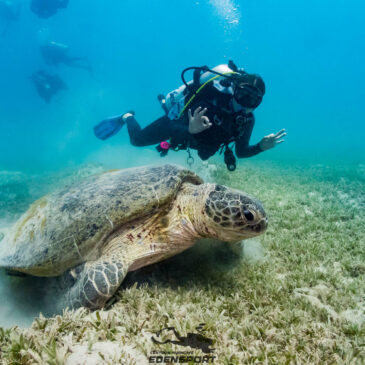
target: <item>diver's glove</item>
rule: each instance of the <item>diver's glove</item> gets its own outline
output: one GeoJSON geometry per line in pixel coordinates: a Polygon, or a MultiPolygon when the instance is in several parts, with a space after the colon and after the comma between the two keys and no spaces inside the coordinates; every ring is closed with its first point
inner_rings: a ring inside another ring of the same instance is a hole
{"type": "Polygon", "coordinates": [[[284,139],[282,139],[285,135],[286,137],[285,129],[283,129],[281,130],[275,134],[273,134],[273,133],[262,138],[263,139],[259,142],[259,146],[262,151],[264,151],[270,149],[283,142],[284,142],[284,139]]]}
{"type": "Polygon", "coordinates": [[[205,114],[207,112],[207,108],[202,109],[200,106],[195,109],[193,116],[190,109],[188,110],[189,126],[189,133],[191,134],[195,134],[200,133],[205,130],[211,127],[213,125],[212,124],[209,119],[205,114]]]}

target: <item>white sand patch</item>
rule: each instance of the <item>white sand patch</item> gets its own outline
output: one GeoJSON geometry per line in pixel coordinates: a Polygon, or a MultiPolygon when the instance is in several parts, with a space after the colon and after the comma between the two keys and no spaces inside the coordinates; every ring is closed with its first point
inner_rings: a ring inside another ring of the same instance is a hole
{"type": "Polygon", "coordinates": [[[358,309],[350,310],[351,309],[341,312],[341,316],[343,319],[359,326],[361,326],[365,324],[365,313],[364,309],[358,309]]]}
{"type": "Polygon", "coordinates": [[[331,317],[335,319],[339,319],[339,316],[337,312],[330,306],[323,303],[322,302],[318,297],[318,296],[323,295],[327,295],[329,292],[329,288],[327,287],[323,284],[320,284],[315,287],[311,288],[298,288],[294,289],[294,295],[298,297],[304,298],[313,306],[319,309],[324,309],[331,317]]]}
{"type": "Polygon", "coordinates": [[[328,273],[328,269],[322,265],[318,266],[317,269],[316,267],[314,271],[317,272],[319,272],[323,274],[327,274],[328,273]]]}
{"type": "Polygon", "coordinates": [[[306,215],[310,215],[310,216],[314,214],[311,210],[306,207],[304,210],[304,211],[306,215]]]}
{"type": "Polygon", "coordinates": [[[341,317],[345,320],[354,324],[358,326],[364,326],[365,324],[365,297],[359,297],[357,303],[357,308],[353,309],[349,309],[342,312],[341,313],[341,317]]]}
{"type": "Polygon", "coordinates": [[[347,202],[350,207],[357,208],[361,208],[361,202],[359,200],[355,199],[349,199],[348,202],[347,202]]]}
{"type": "Polygon", "coordinates": [[[343,268],[341,263],[336,261],[333,264],[333,269],[334,273],[339,274],[341,274],[343,272],[343,268]]]}
{"type": "Polygon", "coordinates": [[[331,274],[336,276],[339,282],[340,282],[346,285],[349,285],[355,281],[352,277],[348,277],[344,275],[344,269],[342,264],[338,262],[334,262],[332,266],[333,267],[325,267],[321,265],[316,268],[315,267],[315,272],[319,272],[325,275],[328,275],[330,271],[332,273],[331,274]]]}
{"type": "Polygon", "coordinates": [[[243,258],[250,262],[256,262],[263,261],[265,254],[264,249],[259,240],[255,239],[250,239],[248,240],[242,241],[242,254],[243,258]]]}
{"type": "Polygon", "coordinates": [[[91,345],[83,344],[70,347],[71,355],[66,359],[65,365],[90,365],[113,364],[142,364],[140,365],[148,364],[147,358],[140,352],[131,346],[109,341],[105,341],[103,342],[97,342],[91,345]]]}
{"type": "Polygon", "coordinates": [[[312,288],[318,295],[328,295],[330,292],[330,290],[325,284],[321,283],[312,288]]]}
{"type": "Polygon", "coordinates": [[[343,201],[348,201],[349,199],[349,195],[346,193],[341,191],[337,191],[338,198],[343,201]]]}
{"type": "Polygon", "coordinates": [[[282,274],[278,274],[274,277],[278,280],[281,281],[285,280],[286,276],[288,275],[286,274],[280,273],[282,274]]]}
{"type": "Polygon", "coordinates": [[[354,282],[354,279],[350,277],[344,277],[340,278],[340,281],[346,286],[348,286],[354,282]]]}
{"type": "Polygon", "coordinates": [[[214,175],[217,170],[217,166],[214,164],[206,162],[208,161],[204,161],[194,166],[193,164],[192,170],[197,174],[206,182],[214,182],[215,180],[214,175]]]}
{"type": "Polygon", "coordinates": [[[312,288],[298,288],[294,290],[295,296],[299,297],[304,298],[313,306],[320,309],[323,309],[334,319],[344,320],[352,323],[356,325],[361,326],[365,324],[365,305],[360,305],[359,303],[358,309],[348,309],[343,311],[339,314],[330,306],[323,303],[319,298],[321,296],[330,295],[330,290],[325,284],[320,284],[312,288]]]}

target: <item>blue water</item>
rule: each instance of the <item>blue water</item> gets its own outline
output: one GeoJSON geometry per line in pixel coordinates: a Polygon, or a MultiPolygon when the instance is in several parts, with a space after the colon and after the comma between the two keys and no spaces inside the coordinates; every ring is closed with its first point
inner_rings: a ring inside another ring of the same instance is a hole
{"type": "MultiPolygon", "coordinates": [[[[273,1],[199,0],[143,0],[103,1],[71,0],[68,8],[47,19],[40,19],[29,10],[29,2],[23,2],[19,21],[6,23],[1,19],[0,56],[0,168],[5,170],[38,171],[56,170],[89,162],[100,162],[117,168],[161,160],[154,147],[137,148],[130,146],[126,129],[106,142],[97,141],[92,132],[93,125],[103,118],[133,109],[137,112],[137,120],[144,126],[163,114],[156,98],[157,94],[168,92],[181,85],[180,72],[187,66],[208,65],[212,67],[232,59],[247,71],[261,74],[266,83],[267,92],[263,102],[256,112],[256,123],[251,143],[256,143],[265,135],[286,128],[288,133],[285,143],[252,159],[300,161],[309,160],[319,162],[330,160],[359,163],[365,158],[364,135],[365,32],[363,26],[364,2],[359,0],[348,1],[340,0],[273,1]],[[94,69],[93,77],[84,71],[61,66],[55,69],[45,65],[39,51],[40,44],[46,40],[69,44],[71,55],[88,57],[94,69]],[[29,78],[33,72],[44,68],[61,76],[68,86],[68,91],[59,94],[48,106],[37,94],[29,78]]],[[[185,161],[185,152],[170,154],[166,161],[185,161]]]]}
{"type": "MultiPolygon", "coordinates": [[[[167,93],[181,85],[180,73],[185,67],[207,65],[212,67],[232,60],[249,72],[261,74],[266,84],[266,94],[263,102],[255,113],[257,119],[250,144],[255,144],[264,136],[286,128],[288,134],[284,143],[249,160],[283,162],[296,165],[336,163],[362,165],[365,160],[365,121],[363,108],[365,97],[365,34],[363,23],[364,1],[324,0],[273,1],[267,0],[134,0],[112,1],[71,0],[68,8],[47,19],[41,19],[29,10],[30,1],[11,0],[22,4],[19,21],[6,21],[0,13],[0,229],[12,223],[33,201],[64,182],[71,182],[106,168],[120,168],[166,161],[186,164],[186,151],[172,152],[162,160],[153,146],[136,148],[130,145],[126,129],[106,141],[95,139],[92,127],[106,117],[134,109],[138,121],[145,126],[163,114],[157,99],[158,94],[167,93]],[[64,66],[52,67],[46,66],[38,48],[48,40],[69,45],[71,55],[88,57],[94,74],[64,66]],[[39,97],[30,79],[32,73],[41,69],[59,75],[68,86],[68,90],[59,94],[48,105],[39,97]]],[[[0,326],[18,324],[28,326],[40,310],[33,299],[26,299],[30,290],[15,290],[4,276],[0,274],[0,296],[9,299],[0,309],[0,326]],[[14,295],[21,292],[22,298],[14,295]]],[[[222,156],[216,156],[215,161],[223,165],[222,156]]],[[[240,159],[238,167],[245,166],[245,161],[240,159]]]]}

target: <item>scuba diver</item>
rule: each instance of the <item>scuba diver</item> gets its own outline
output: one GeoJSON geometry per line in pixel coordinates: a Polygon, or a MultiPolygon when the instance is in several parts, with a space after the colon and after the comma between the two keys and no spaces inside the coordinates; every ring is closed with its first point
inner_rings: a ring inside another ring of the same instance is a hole
{"type": "Polygon", "coordinates": [[[3,20],[3,24],[5,24],[5,28],[3,30],[2,35],[4,35],[10,22],[18,21],[19,20],[21,4],[19,3],[15,3],[14,1],[10,0],[0,0],[0,19],[3,20]]]}
{"type": "Polygon", "coordinates": [[[69,55],[69,47],[66,45],[52,41],[40,47],[40,51],[47,65],[56,66],[62,63],[70,67],[83,69],[88,71],[91,75],[92,73],[91,67],[89,62],[86,58],[82,57],[73,57],[69,55]]]}
{"type": "Polygon", "coordinates": [[[116,134],[126,123],[132,146],[146,146],[158,143],[156,148],[161,156],[165,156],[169,150],[187,150],[189,155],[188,160],[189,165],[193,162],[189,149],[196,149],[200,158],[205,161],[217,152],[224,153],[224,161],[228,169],[233,172],[236,168],[236,159],[232,150],[234,144],[237,158],[247,158],[258,154],[263,151],[270,149],[283,142],[282,138],[286,135],[285,128],[276,133],[263,137],[260,142],[254,145],[249,144],[255,121],[253,112],[260,104],[265,93],[265,85],[263,79],[258,75],[248,73],[237,67],[231,60],[227,65],[220,65],[212,69],[205,66],[201,67],[188,67],[181,74],[184,85],[165,96],[159,94],[158,98],[166,114],[142,129],[135,119],[133,111],[104,120],[94,127],[94,134],[100,139],[104,140],[116,134]],[[194,70],[193,81],[186,82],[185,73],[190,70],[194,70]]]}
{"type": "Polygon", "coordinates": [[[21,7],[20,3],[14,3],[14,1],[10,0],[0,0],[0,17],[5,20],[8,21],[15,21],[19,20],[20,11],[20,7],[21,7]]]}
{"type": "Polygon", "coordinates": [[[31,78],[36,88],[39,95],[46,103],[50,103],[53,96],[62,90],[66,90],[68,88],[64,82],[59,76],[55,75],[51,75],[41,69],[40,71],[33,73],[31,78]]]}
{"type": "Polygon", "coordinates": [[[63,9],[67,7],[69,2],[69,0],[32,0],[30,6],[31,11],[37,15],[41,18],[45,19],[50,17],[56,14],[59,9],[63,9]]]}

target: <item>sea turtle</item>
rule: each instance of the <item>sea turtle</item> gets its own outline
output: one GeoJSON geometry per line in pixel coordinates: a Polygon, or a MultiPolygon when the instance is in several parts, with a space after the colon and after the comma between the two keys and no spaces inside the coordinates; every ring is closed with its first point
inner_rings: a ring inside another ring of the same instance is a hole
{"type": "Polygon", "coordinates": [[[175,165],[165,165],[157,167],[150,166],[111,171],[90,177],[85,180],[47,195],[32,204],[26,213],[19,219],[0,243],[0,267],[35,276],[60,276],[65,286],[65,305],[74,308],[82,306],[94,309],[103,307],[116,291],[128,272],[173,256],[189,248],[200,238],[209,237],[228,242],[235,242],[262,234],[267,226],[267,216],[260,202],[244,193],[218,184],[206,183],[191,171],[175,165]]]}

